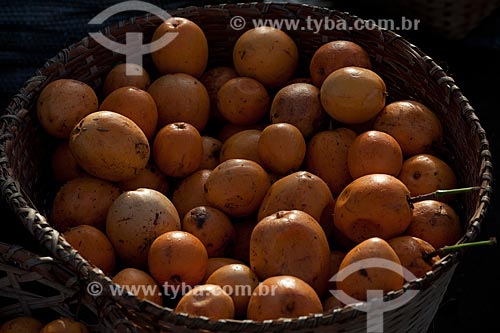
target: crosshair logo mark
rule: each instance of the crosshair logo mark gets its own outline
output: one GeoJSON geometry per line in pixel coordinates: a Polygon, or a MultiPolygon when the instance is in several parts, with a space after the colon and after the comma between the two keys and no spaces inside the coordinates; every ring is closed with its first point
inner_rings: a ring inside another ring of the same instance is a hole
{"type": "MultiPolygon", "coordinates": [[[[356,309],[367,313],[367,332],[383,332],[383,313],[389,311],[399,308],[416,296],[419,290],[407,290],[400,296],[394,299],[387,301],[383,300],[384,293],[383,290],[367,290],[367,301],[365,302],[356,299],[350,296],[341,290],[330,290],[331,294],[344,304],[355,304],[356,309]]],[[[381,258],[369,258],[354,262],[341,270],[328,281],[333,282],[342,281],[348,276],[363,269],[374,268],[378,268],[387,269],[401,275],[407,282],[417,278],[414,274],[406,268],[393,261],[381,258]]]]}
{"type": "MultiPolygon", "coordinates": [[[[89,35],[104,47],[112,51],[126,56],[126,63],[130,63],[137,64],[142,66],[142,56],[156,51],[164,47],[177,37],[178,32],[167,32],[157,40],[153,41],[149,44],[143,44],[143,32],[125,32],[125,44],[119,43],[110,39],[101,32],[89,32],[89,35]]],[[[127,11],[144,11],[155,15],[165,21],[173,17],[161,8],[149,3],[141,1],[126,1],[114,5],[107,8],[98,14],[87,23],[93,25],[104,23],[110,17],[116,14],[127,11]]],[[[140,73],[135,72],[127,66],[126,69],[126,75],[140,75],[140,73]]]]}

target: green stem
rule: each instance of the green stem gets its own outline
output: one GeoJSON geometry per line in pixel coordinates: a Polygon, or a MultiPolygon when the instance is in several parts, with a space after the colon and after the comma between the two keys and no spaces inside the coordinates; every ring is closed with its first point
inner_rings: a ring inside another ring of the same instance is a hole
{"type": "Polygon", "coordinates": [[[455,245],[445,246],[441,248],[426,255],[427,258],[431,258],[435,256],[443,256],[450,253],[454,252],[458,250],[471,247],[475,247],[489,245],[489,246],[496,245],[497,241],[495,237],[493,237],[488,240],[465,243],[455,245]]]}
{"type": "Polygon", "coordinates": [[[469,187],[453,189],[443,190],[439,190],[426,194],[416,196],[408,198],[408,200],[410,204],[421,201],[428,200],[435,200],[445,196],[450,195],[462,193],[466,193],[474,191],[479,190],[482,188],[478,186],[473,186],[475,187],[469,187]]]}
{"type": "Polygon", "coordinates": [[[444,247],[440,249],[444,254],[451,253],[457,250],[463,249],[464,248],[480,246],[487,245],[493,245],[497,244],[496,238],[494,237],[493,237],[488,240],[465,243],[455,245],[445,246],[444,247]]]}

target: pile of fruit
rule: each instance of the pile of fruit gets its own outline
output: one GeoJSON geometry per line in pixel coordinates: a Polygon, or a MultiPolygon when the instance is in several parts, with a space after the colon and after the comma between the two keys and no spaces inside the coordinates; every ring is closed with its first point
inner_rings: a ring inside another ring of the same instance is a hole
{"type": "Polygon", "coordinates": [[[437,249],[457,243],[463,232],[452,195],[438,198],[420,196],[458,187],[456,173],[440,153],[444,139],[442,125],[430,106],[414,100],[391,100],[382,76],[375,72],[366,50],[351,40],[332,40],[319,47],[310,60],[309,76],[298,75],[300,49],[285,31],[267,27],[252,28],[241,34],[232,49],[233,63],[209,68],[209,46],[202,28],[186,18],[174,17],[159,25],[152,38],[156,40],[168,32],[179,33],[173,41],[151,55],[153,69],[134,64],[116,64],[97,89],[74,79],[61,79],[48,83],[38,96],[37,117],[47,133],[60,140],[52,159],[53,178],[59,185],[48,220],[81,255],[120,285],[141,298],[183,313],[215,319],[243,319],[260,320],[295,317],[324,312],[346,304],[329,293],[337,289],[360,301],[367,299],[367,290],[397,291],[404,285],[404,269],[421,278],[439,258],[437,249]],[[397,263],[399,272],[373,266],[334,282],[329,280],[338,272],[361,259],[380,258],[397,263]]]}

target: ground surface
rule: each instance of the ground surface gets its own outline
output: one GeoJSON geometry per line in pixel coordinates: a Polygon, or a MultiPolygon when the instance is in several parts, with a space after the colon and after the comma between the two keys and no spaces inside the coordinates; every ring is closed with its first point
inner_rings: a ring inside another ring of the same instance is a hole
{"type": "MultiPolygon", "coordinates": [[[[429,30],[410,31],[402,34],[429,55],[453,77],[476,111],[489,137],[495,167],[499,162],[500,149],[497,135],[500,129],[500,124],[494,121],[493,117],[498,111],[498,93],[500,29],[500,17],[497,10],[464,38],[457,40],[448,40],[429,30]]],[[[450,284],[440,308],[430,329],[431,333],[452,332],[471,332],[486,327],[494,327],[498,330],[499,326],[497,301],[500,297],[500,275],[494,267],[498,264],[500,257],[499,248],[482,248],[467,252],[459,266],[450,284]]],[[[2,13],[0,17],[0,37],[2,41],[0,64],[2,75],[0,82],[0,95],[2,108],[25,79],[29,78],[35,69],[41,66],[45,60],[73,41],[74,36],[82,36],[82,33],[69,31],[58,39],[50,39],[50,43],[43,43],[43,39],[36,39],[27,44],[16,44],[13,39],[30,32],[30,21],[24,22],[2,13]]],[[[366,6],[367,1],[342,1],[334,3],[322,1],[316,3],[351,12],[363,18],[380,17],[392,12],[390,8],[377,5],[366,6]]],[[[30,237],[22,234],[23,230],[2,202],[0,206],[0,217],[3,230],[0,237],[2,241],[30,243],[30,237]]],[[[500,204],[494,190],[492,204],[487,218],[482,229],[481,238],[486,239],[493,236],[500,236],[498,221],[498,208],[500,204]]],[[[96,13],[87,7],[89,18],[96,13]]],[[[22,3],[29,4],[30,0],[22,3]]]]}

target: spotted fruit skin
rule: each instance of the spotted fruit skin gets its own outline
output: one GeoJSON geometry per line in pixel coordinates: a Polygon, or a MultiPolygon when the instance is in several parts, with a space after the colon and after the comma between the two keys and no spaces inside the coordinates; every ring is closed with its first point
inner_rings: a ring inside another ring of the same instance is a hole
{"type": "Polygon", "coordinates": [[[249,252],[251,268],[255,271],[261,280],[278,275],[290,275],[295,276],[310,284],[319,295],[323,294],[327,287],[330,263],[330,250],[327,238],[320,224],[309,214],[299,210],[287,210],[274,213],[260,220],[255,227],[251,235],[249,252]]]}
{"type": "MultiPolygon", "coordinates": [[[[367,293],[371,290],[377,290],[385,293],[394,290],[398,290],[402,288],[404,283],[404,274],[403,267],[397,254],[387,241],[379,237],[372,237],[363,241],[347,252],[339,267],[339,274],[342,274],[343,270],[346,272],[356,265],[358,265],[357,270],[347,276],[337,275],[336,284],[337,289],[342,291],[356,300],[363,301],[367,301],[367,293]],[[395,264],[391,266],[390,262],[395,264]]],[[[345,301],[341,299],[344,303],[351,303],[347,300],[345,301]]]]}
{"type": "Polygon", "coordinates": [[[110,181],[122,181],[130,179],[136,176],[145,169],[150,157],[150,147],[148,139],[138,125],[129,118],[115,112],[107,111],[97,111],[84,117],[72,130],[69,139],[69,146],[72,154],[80,167],[93,176],[110,181]]]}
{"type": "Polygon", "coordinates": [[[230,159],[223,162],[213,169],[207,179],[204,185],[205,196],[208,202],[215,207],[221,210],[230,216],[235,217],[249,216],[257,211],[259,206],[271,185],[271,180],[264,168],[257,163],[253,161],[245,159],[230,159]]]}
{"type": "Polygon", "coordinates": [[[346,186],[337,198],[334,210],[334,223],[337,228],[351,240],[357,244],[371,237],[377,236],[384,239],[388,239],[394,237],[403,233],[410,224],[412,217],[412,208],[408,201],[410,193],[407,187],[400,180],[393,176],[385,174],[369,174],[356,179],[346,186]]]}

